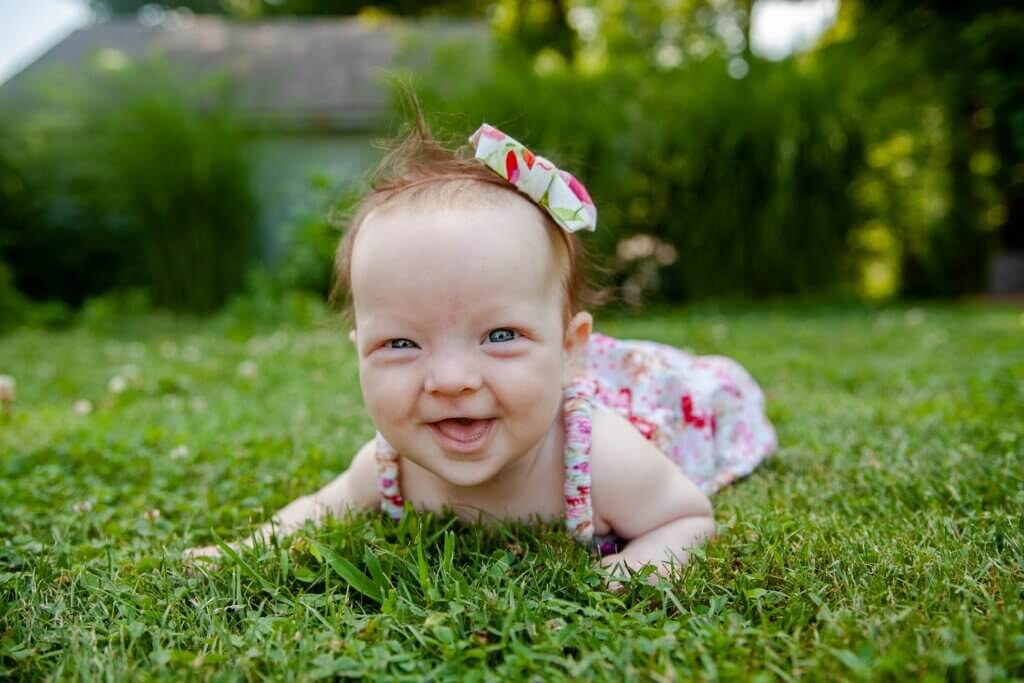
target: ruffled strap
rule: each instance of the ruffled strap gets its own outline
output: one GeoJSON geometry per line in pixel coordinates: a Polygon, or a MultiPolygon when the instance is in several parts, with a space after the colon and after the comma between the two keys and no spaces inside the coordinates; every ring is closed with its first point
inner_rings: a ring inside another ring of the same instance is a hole
{"type": "Polygon", "coordinates": [[[376,434],[376,444],[377,481],[381,499],[381,509],[391,518],[397,520],[402,518],[404,510],[404,501],[400,489],[400,461],[398,453],[383,437],[380,433],[376,434]]]}
{"type": "Polygon", "coordinates": [[[566,441],[564,454],[565,472],[564,492],[567,530],[578,541],[586,545],[591,545],[594,536],[593,513],[591,494],[591,474],[589,462],[591,447],[593,401],[596,388],[593,380],[580,378],[576,380],[565,389],[563,409],[566,441]]]}

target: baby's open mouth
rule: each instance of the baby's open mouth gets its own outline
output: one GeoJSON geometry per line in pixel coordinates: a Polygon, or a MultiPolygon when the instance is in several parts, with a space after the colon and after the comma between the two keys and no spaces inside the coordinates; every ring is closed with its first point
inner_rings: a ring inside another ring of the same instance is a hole
{"type": "Polygon", "coordinates": [[[434,428],[444,436],[454,441],[466,444],[471,444],[484,438],[494,421],[494,418],[482,419],[459,417],[445,419],[431,423],[434,428]]]}

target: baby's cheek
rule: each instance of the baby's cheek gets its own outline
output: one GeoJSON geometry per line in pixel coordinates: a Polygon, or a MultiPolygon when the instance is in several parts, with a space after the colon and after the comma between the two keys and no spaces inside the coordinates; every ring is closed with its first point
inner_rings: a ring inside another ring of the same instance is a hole
{"type": "Polygon", "coordinates": [[[536,420],[549,420],[557,411],[561,402],[561,387],[558,381],[559,375],[559,369],[549,364],[527,369],[514,373],[509,382],[515,389],[510,393],[514,398],[519,412],[536,420]]]}
{"type": "Polygon", "coordinates": [[[363,399],[366,409],[375,423],[379,425],[381,421],[392,419],[396,416],[408,400],[403,390],[400,378],[387,376],[391,373],[372,368],[361,368],[360,375],[360,381],[363,399]]]}

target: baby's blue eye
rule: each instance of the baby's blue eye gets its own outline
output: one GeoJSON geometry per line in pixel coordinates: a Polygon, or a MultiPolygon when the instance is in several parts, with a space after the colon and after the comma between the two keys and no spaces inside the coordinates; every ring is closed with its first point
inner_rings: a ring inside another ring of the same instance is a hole
{"type": "Polygon", "coordinates": [[[395,349],[413,349],[418,348],[418,345],[414,342],[408,339],[401,338],[399,339],[394,339],[387,342],[388,348],[395,349]]]}
{"type": "Polygon", "coordinates": [[[498,328],[488,333],[488,341],[494,343],[498,343],[511,341],[515,339],[517,335],[515,331],[509,328],[498,328]]]}

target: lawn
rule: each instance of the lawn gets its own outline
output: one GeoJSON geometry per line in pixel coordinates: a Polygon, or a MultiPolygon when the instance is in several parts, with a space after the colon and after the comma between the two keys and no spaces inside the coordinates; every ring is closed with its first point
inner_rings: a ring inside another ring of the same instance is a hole
{"type": "Polygon", "coordinates": [[[372,429],[360,406],[353,351],[337,325],[285,326],[247,335],[220,319],[205,323],[150,318],[129,320],[100,332],[85,325],[66,332],[19,332],[0,339],[0,371],[18,380],[12,414],[0,417],[0,678],[210,678],[535,679],[905,679],[1004,680],[1024,677],[1024,311],[966,306],[865,308],[824,307],[700,308],[603,321],[597,328],[614,335],[656,339],[702,352],[731,355],[746,365],[765,388],[783,448],[768,465],[714,497],[720,534],[677,578],[650,587],[639,577],[618,594],[606,590],[588,555],[557,528],[465,528],[446,520],[412,515],[396,526],[373,514],[335,522],[213,567],[187,571],[179,559],[182,548],[240,535],[297,495],[309,492],[341,471],[372,429]]]}

